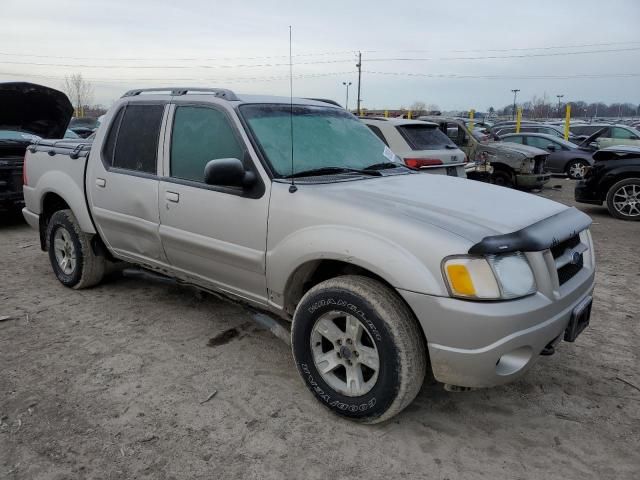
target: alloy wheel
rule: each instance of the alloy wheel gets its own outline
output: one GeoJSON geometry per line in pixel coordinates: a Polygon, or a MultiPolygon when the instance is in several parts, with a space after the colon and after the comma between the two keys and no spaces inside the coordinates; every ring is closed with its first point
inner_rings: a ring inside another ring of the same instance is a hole
{"type": "Polygon", "coordinates": [[[56,260],[59,267],[65,275],[72,275],[76,267],[77,260],[75,247],[68,231],[65,228],[61,227],[57,229],[54,235],[54,239],[53,246],[56,260]]]}
{"type": "Polygon", "coordinates": [[[613,205],[617,212],[624,216],[631,217],[635,217],[640,216],[640,185],[636,184],[628,184],[621,187],[613,193],[613,205]]]}
{"type": "Polygon", "coordinates": [[[372,389],[376,382],[380,368],[380,359],[377,348],[366,326],[355,317],[345,312],[331,311],[324,314],[318,318],[311,332],[311,351],[316,368],[325,382],[335,390],[344,395],[352,397],[365,395],[372,389]]]}

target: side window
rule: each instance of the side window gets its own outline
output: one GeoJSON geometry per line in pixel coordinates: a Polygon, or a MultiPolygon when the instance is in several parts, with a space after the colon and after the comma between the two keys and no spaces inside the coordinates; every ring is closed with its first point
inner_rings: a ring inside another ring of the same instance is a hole
{"type": "Polygon", "coordinates": [[[522,144],[523,142],[523,137],[519,136],[516,136],[512,137],[507,137],[503,140],[511,143],[515,143],[522,144]]]}
{"type": "Polygon", "coordinates": [[[555,145],[555,143],[548,139],[542,137],[538,137],[528,136],[527,139],[527,143],[530,147],[531,146],[545,150],[546,150],[549,145],[555,145]]]}
{"type": "Polygon", "coordinates": [[[118,130],[113,162],[113,167],[152,174],[157,172],[157,154],[159,134],[165,105],[130,104],[125,108],[120,126],[118,130]]]}
{"type": "Polygon", "coordinates": [[[109,130],[103,149],[102,153],[104,162],[110,167],[113,165],[114,156],[116,139],[122,118],[125,109],[123,106],[116,114],[109,128],[109,130]]]}
{"type": "Polygon", "coordinates": [[[455,123],[447,123],[446,126],[446,134],[456,145],[461,146],[460,137],[460,131],[459,126],[455,123]]]}
{"type": "Polygon", "coordinates": [[[610,138],[621,139],[637,139],[638,137],[631,132],[625,129],[617,127],[612,127],[611,130],[612,134],[611,132],[610,138]]]}
{"type": "Polygon", "coordinates": [[[237,158],[243,161],[244,149],[237,137],[224,112],[212,108],[192,106],[178,106],[176,110],[173,123],[170,156],[170,176],[175,178],[203,182],[205,165],[211,160],[225,158],[237,158]]]}
{"type": "Polygon", "coordinates": [[[372,132],[382,141],[388,146],[389,146],[387,141],[381,131],[377,126],[369,125],[367,125],[372,132]]]}

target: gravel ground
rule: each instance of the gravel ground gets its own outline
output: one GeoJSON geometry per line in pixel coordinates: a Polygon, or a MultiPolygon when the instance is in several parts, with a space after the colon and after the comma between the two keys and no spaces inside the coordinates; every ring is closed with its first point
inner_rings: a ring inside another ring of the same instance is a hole
{"type": "MultiPolygon", "coordinates": [[[[97,288],[81,291],[66,289],[54,278],[46,255],[38,249],[37,235],[18,219],[0,221],[0,317],[12,317],[0,323],[0,478],[14,479],[164,479],[223,478],[290,479],[397,478],[637,479],[640,468],[640,299],[640,224],[615,220],[602,208],[579,206],[594,218],[593,232],[599,267],[591,325],[574,344],[561,343],[555,355],[543,358],[523,379],[505,387],[450,394],[437,385],[425,385],[415,402],[396,418],[379,426],[362,426],[334,417],[311,397],[296,372],[288,346],[252,320],[252,313],[240,305],[175,286],[116,275],[97,288]]],[[[572,181],[554,178],[550,185],[563,185],[562,190],[545,189],[542,195],[572,205],[572,181]]]]}

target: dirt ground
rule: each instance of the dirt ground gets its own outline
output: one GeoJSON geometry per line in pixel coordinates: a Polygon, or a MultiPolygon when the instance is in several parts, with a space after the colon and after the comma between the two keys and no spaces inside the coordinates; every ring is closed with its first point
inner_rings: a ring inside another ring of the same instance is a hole
{"type": "MultiPolygon", "coordinates": [[[[437,385],[425,385],[415,402],[395,419],[381,425],[361,426],[333,416],[314,400],[298,377],[288,346],[253,321],[251,312],[239,305],[173,285],[117,276],[97,288],[81,291],[66,289],[54,278],[47,255],[39,250],[37,234],[18,219],[0,221],[0,315],[12,318],[0,322],[0,479],[167,479],[226,478],[263,479],[424,478],[447,479],[623,479],[640,478],[640,224],[615,220],[602,207],[579,207],[594,218],[593,230],[598,264],[597,284],[591,325],[574,344],[561,343],[555,355],[543,358],[523,379],[505,387],[450,394],[437,385]]],[[[546,188],[542,195],[572,205],[573,183],[557,177],[550,185],[563,185],[560,190],[546,188]]]]}

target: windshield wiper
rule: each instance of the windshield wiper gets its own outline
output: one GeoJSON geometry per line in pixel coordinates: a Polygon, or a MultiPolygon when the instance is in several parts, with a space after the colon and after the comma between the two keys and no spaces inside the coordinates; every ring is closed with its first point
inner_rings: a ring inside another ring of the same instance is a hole
{"type": "Polygon", "coordinates": [[[385,169],[398,168],[408,168],[403,163],[395,162],[380,162],[382,163],[371,164],[363,169],[368,172],[377,171],[385,169]]]}
{"type": "Polygon", "coordinates": [[[320,168],[305,170],[288,175],[287,175],[282,178],[294,178],[312,176],[318,176],[334,174],[347,173],[355,173],[367,175],[374,175],[378,176],[381,174],[375,170],[359,169],[343,167],[323,167],[320,168]]]}

